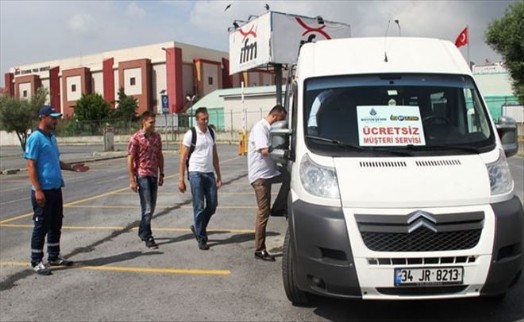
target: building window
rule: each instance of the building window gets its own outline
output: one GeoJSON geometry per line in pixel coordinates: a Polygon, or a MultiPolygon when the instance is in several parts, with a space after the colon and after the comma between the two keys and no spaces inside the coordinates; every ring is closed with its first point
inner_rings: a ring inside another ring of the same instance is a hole
{"type": "Polygon", "coordinates": [[[213,85],[213,77],[208,77],[208,85],[213,85]]]}
{"type": "Polygon", "coordinates": [[[23,98],[27,98],[28,95],[27,90],[23,90],[22,96],[23,98]]]}
{"type": "Polygon", "coordinates": [[[71,87],[71,92],[76,92],[76,84],[72,84],[71,87]]]}
{"type": "Polygon", "coordinates": [[[130,84],[131,86],[135,86],[136,85],[136,81],[135,77],[131,77],[130,80],[130,84]]]}

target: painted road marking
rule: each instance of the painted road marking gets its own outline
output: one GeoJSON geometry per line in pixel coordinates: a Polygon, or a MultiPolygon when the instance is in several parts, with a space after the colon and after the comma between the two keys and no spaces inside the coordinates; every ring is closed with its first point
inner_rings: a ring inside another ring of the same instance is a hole
{"type": "MultiPolygon", "coordinates": [[[[122,230],[127,227],[121,226],[62,226],[62,230],[122,230]]],[[[240,233],[255,233],[254,229],[232,229],[217,228],[213,229],[207,229],[208,232],[223,233],[233,233],[231,234],[240,233]]],[[[191,230],[187,228],[179,228],[173,227],[169,228],[162,228],[153,228],[153,231],[179,232],[188,232],[191,230]]],[[[0,224],[0,228],[33,228],[33,224],[0,224]]],[[[138,227],[134,227],[130,230],[138,230],[138,227]]]]}
{"type": "MultiPolygon", "coordinates": [[[[140,209],[139,205],[130,206],[124,205],[67,205],[69,206],[64,206],[64,208],[84,208],[111,209],[115,208],[120,209],[140,209]]],[[[218,205],[217,210],[224,209],[259,209],[255,206],[219,206],[218,205]]],[[[190,206],[178,206],[177,209],[193,209],[193,207],[189,205],[190,206]]],[[[169,205],[166,205],[161,203],[157,203],[157,208],[162,205],[166,207],[168,206],[169,205]]],[[[170,202],[169,206],[170,206],[174,206],[170,202]]],[[[1,225],[3,223],[1,222],[0,222],[1,225]]]]}
{"type": "MultiPolygon", "coordinates": [[[[198,269],[167,268],[153,268],[135,267],[113,266],[85,266],[76,263],[70,268],[75,268],[87,270],[92,270],[114,272],[144,273],[169,274],[201,275],[221,275],[223,276],[232,274],[230,270],[220,270],[198,269]]],[[[9,266],[22,267],[27,267],[29,270],[29,264],[26,262],[12,262],[9,261],[5,262],[0,262],[1,267],[9,266]]]]}
{"type": "MultiPolygon", "coordinates": [[[[66,204],[63,208],[82,208],[115,209],[140,209],[140,206],[110,206],[106,205],[102,206],[100,205],[88,206],[74,205],[70,204],[66,204]]],[[[25,219],[33,216],[33,212],[9,218],[0,222],[0,226],[5,226],[5,227],[9,226],[8,223],[22,219],[25,219]]],[[[227,209],[258,209],[257,206],[218,206],[216,210],[227,209]]],[[[192,206],[180,206],[179,209],[193,209],[192,206]]],[[[158,202],[157,207],[162,206],[162,204],[158,202]]],[[[172,207],[172,204],[168,205],[172,207]]]]}
{"type": "MultiPolygon", "coordinates": [[[[93,200],[107,196],[115,194],[122,192],[127,191],[131,188],[127,187],[124,187],[126,188],[122,188],[111,191],[98,195],[93,196],[88,198],[81,199],[68,203],[64,204],[64,207],[69,207],[81,203],[93,200]]],[[[0,221],[0,225],[11,222],[16,220],[34,216],[32,211],[31,213],[26,214],[17,216],[0,221]]],[[[228,159],[221,162],[222,163],[227,163],[235,160],[239,158],[238,156],[231,159],[228,159]]],[[[178,176],[178,174],[174,174],[173,177],[178,176]]]]}

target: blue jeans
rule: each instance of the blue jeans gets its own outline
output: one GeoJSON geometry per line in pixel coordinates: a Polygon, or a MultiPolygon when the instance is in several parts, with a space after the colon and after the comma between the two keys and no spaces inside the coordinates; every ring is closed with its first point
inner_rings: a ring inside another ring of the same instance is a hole
{"type": "Polygon", "coordinates": [[[215,176],[213,172],[209,173],[197,172],[191,171],[193,172],[189,172],[189,180],[191,188],[193,206],[194,212],[193,211],[195,231],[198,240],[207,242],[208,237],[206,230],[211,217],[215,212],[218,204],[217,195],[217,190],[215,176]]]}
{"type": "Polygon", "coordinates": [[[141,209],[141,220],[138,233],[139,237],[144,241],[148,240],[152,236],[151,225],[151,221],[156,205],[157,198],[158,182],[156,177],[148,176],[141,176],[137,178],[138,191],[140,199],[141,209]]]}
{"type": "Polygon", "coordinates": [[[32,264],[36,264],[43,260],[43,251],[46,235],[47,239],[48,260],[54,260],[60,255],[60,241],[63,218],[63,206],[62,189],[52,189],[50,190],[43,190],[46,200],[44,207],[38,206],[35,196],[35,191],[31,190],[31,199],[34,212],[33,216],[34,226],[31,241],[31,260],[32,264]]]}

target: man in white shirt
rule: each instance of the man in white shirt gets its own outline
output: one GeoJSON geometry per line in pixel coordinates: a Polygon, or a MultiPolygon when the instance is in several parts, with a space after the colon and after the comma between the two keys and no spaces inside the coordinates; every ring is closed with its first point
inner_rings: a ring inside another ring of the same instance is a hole
{"type": "Polygon", "coordinates": [[[255,258],[267,261],[275,261],[274,256],[267,252],[265,243],[267,222],[270,214],[275,214],[287,212],[287,198],[289,191],[289,174],[281,168],[280,170],[270,156],[270,126],[275,122],[285,120],[287,113],[284,107],[280,105],[275,105],[266,117],[255,124],[250,132],[248,143],[248,173],[249,181],[254,189],[258,208],[256,217],[255,238],[255,258]],[[282,184],[279,193],[271,209],[271,184],[281,182],[282,184]]]}
{"type": "Polygon", "coordinates": [[[194,223],[190,228],[194,235],[198,243],[199,249],[208,251],[209,247],[207,244],[208,238],[207,229],[211,216],[215,213],[218,201],[217,195],[217,191],[222,185],[221,175],[217,150],[214,138],[213,130],[208,126],[209,118],[208,112],[205,106],[197,109],[195,113],[196,125],[195,129],[196,141],[193,140],[193,132],[191,129],[186,132],[183,138],[180,156],[179,173],[179,191],[183,193],[186,191],[185,177],[186,163],[188,156],[189,160],[187,168],[188,176],[192,194],[194,223]]]}

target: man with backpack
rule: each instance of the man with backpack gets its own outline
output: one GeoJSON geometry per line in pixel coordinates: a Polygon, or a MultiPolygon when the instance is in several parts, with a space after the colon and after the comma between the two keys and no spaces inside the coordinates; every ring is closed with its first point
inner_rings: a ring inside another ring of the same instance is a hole
{"type": "Polygon", "coordinates": [[[215,139],[215,132],[208,126],[209,118],[208,110],[204,107],[197,109],[195,113],[196,127],[192,128],[185,133],[182,142],[180,155],[179,174],[179,189],[183,194],[186,190],[185,177],[185,171],[188,170],[188,179],[190,184],[192,196],[194,224],[190,228],[198,243],[199,250],[209,250],[208,241],[207,229],[211,216],[215,213],[218,201],[217,195],[217,191],[222,185],[218,154],[215,139]]]}

